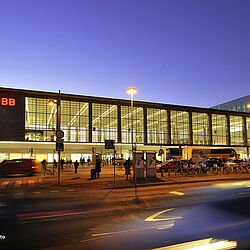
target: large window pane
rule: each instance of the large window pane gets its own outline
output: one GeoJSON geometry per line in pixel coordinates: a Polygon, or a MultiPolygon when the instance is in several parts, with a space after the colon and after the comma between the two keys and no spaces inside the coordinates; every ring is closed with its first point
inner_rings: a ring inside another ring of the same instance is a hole
{"type": "Polygon", "coordinates": [[[184,111],[179,111],[171,110],[171,114],[170,112],[171,118],[171,143],[174,144],[188,144],[189,142],[189,116],[188,112],[184,111]]]}
{"type": "MultiPolygon", "coordinates": [[[[144,141],[144,135],[143,137],[144,127],[143,108],[141,107],[134,107],[133,110],[133,142],[136,143],[143,143],[144,141]]],[[[131,106],[121,106],[121,119],[122,139],[122,143],[131,143],[132,133],[131,111],[131,106]]]]}
{"type": "Polygon", "coordinates": [[[148,143],[159,144],[168,144],[168,129],[167,114],[167,110],[162,109],[158,109],[148,108],[147,111],[147,137],[148,143]]]}
{"type": "Polygon", "coordinates": [[[250,145],[250,117],[246,117],[246,122],[247,136],[247,141],[249,147],[250,145]]]}
{"type": "Polygon", "coordinates": [[[230,116],[230,129],[231,145],[244,145],[243,140],[243,118],[239,116],[230,116]]]}
{"type": "Polygon", "coordinates": [[[111,139],[116,141],[117,142],[118,127],[117,112],[117,105],[103,104],[92,103],[92,129],[93,127],[92,136],[92,141],[95,142],[104,142],[106,138],[107,139],[111,139]]]}
{"type": "Polygon", "coordinates": [[[193,139],[193,144],[204,145],[208,145],[209,143],[210,138],[209,133],[209,123],[208,114],[204,113],[199,113],[193,112],[192,115],[192,121],[193,139]]]}
{"type": "MultiPolygon", "coordinates": [[[[55,136],[57,121],[57,105],[55,104],[52,106],[47,106],[50,99],[42,98],[34,98],[26,97],[25,100],[26,109],[25,112],[25,136],[26,140],[39,141],[55,141],[55,136]]],[[[88,103],[82,102],[69,101],[61,100],[61,128],[64,132],[64,142],[88,142],[88,125],[89,121],[88,114],[88,103]]]]}
{"type": "Polygon", "coordinates": [[[227,143],[227,120],[225,115],[213,114],[212,115],[212,131],[213,141],[213,145],[226,145],[227,143]]]}

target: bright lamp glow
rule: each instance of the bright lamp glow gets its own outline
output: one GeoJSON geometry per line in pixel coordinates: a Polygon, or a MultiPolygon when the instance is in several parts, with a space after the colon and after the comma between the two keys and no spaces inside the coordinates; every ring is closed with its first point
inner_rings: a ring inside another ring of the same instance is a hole
{"type": "Polygon", "coordinates": [[[247,104],[247,108],[250,108],[250,104],[247,104]]]}
{"type": "Polygon", "coordinates": [[[54,106],[56,102],[53,100],[49,100],[48,105],[49,106],[54,106]]]}
{"type": "Polygon", "coordinates": [[[135,88],[129,88],[128,90],[127,88],[127,93],[131,95],[133,95],[137,93],[137,89],[135,88]]]}

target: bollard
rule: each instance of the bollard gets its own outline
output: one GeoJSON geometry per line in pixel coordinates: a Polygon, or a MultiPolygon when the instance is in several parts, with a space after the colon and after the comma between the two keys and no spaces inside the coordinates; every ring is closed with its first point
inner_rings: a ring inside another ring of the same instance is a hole
{"type": "Polygon", "coordinates": [[[170,169],[168,169],[168,176],[170,176],[170,169]]]}

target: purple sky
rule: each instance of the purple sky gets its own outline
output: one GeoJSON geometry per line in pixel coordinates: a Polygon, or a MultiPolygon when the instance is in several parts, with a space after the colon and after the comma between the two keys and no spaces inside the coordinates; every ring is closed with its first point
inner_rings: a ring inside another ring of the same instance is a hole
{"type": "Polygon", "coordinates": [[[60,89],[65,93],[110,97],[129,99],[126,90],[130,85],[138,88],[137,100],[194,106],[208,107],[250,94],[250,0],[108,0],[1,0],[0,5],[0,86],[9,87],[51,91],[56,92],[60,89]]]}

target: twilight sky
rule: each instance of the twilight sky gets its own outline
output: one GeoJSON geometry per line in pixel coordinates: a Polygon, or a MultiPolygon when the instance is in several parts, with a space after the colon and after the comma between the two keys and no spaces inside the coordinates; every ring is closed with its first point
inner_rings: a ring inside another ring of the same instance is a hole
{"type": "Polygon", "coordinates": [[[0,86],[48,91],[68,93],[129,99],[125,89],[131,86],[137,87],[138,91],[135,100],[147,101],[194,106],[208,107],[250,94],[250,0],[245,0],[0,0],[0,86]]]}

